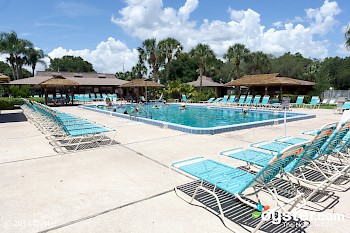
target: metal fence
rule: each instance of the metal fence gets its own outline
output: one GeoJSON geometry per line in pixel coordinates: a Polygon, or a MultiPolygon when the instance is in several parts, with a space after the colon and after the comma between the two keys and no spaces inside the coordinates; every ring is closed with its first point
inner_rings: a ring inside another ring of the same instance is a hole
{"type": "Polygon", "coordinates": [[[345,98],[346,100],[350,100],[350,90],[328,90],[324,92],[323,92],[321,96],[322,99],[332,99],[345,98]]]}

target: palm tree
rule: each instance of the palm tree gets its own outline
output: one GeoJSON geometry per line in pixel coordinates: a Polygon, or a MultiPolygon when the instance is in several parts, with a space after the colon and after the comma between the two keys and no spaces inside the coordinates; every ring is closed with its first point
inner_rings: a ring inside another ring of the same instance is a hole
{"type": "Polygon", "coordinates": [[[207,63],[212,60],[215,59],[215,54],[213,50],[211,49],[209,45],[200,43],[189,52],[191,53],[189,53],[192,58],[196,60],[197,63],[199,68],[200,80],[200,92],[202,88],[202,77],[204,73],[207,63]]]}
{"type": "Polygon", "coordinates": [[[238,80],[241,76],[240,67],[241,62],[247,62],[249,59],[250,51],[249,49],[245,47],[245,45],[237,43],[232,46],[229,47],[226,54],[224,54],[224,58],[229,60],[229,61],[233,63],[236,71],[236,77],[238,80]]]}
{"type": "Polygon", "coordinates": [[[180,54],[183,49],[183,47],[179,41],[174,38],[169,37],[169,38],[166,39],[159,42],[158,45],[159,48],[162,54],[162,58],[166,61],[164,61],[166,70],[166,77],[165,81],[166,83],[168,79],[169,80],[170,71],[171,61],[180,54]]]}
{"type": "Polygon", "coordinates": [[[349,51],[350,49],[350,25],[348,25],[345,35],[346,41],[346,46],[349,51]]]}
{"type": "Polygon", "coordinates": [[[142,47],[138,48],[139,55],[141,58],[143,62],[147,62],[152,70],[153,79],[154,81],[158,81],[158,71],[161,65],[161,56],[160,51],[158,48],[157,43],[155,38],[151,38],[153,39],[147,39],[143,42],[142,47]]]}
{"type": "Polygon", "coordinates": [[[18,38],[17,34],[13,31],[9,33],[0,33],[0,53],[9,54],[9,55],[10,56],[5,59],[10,63],[12,70],[13,76],[15,80],[18,79],[22,78],[22,67],[25,63],[26,59],[25,55],[28,49],[33,47],[33,45],[30,41],[23,39],[18,38]]]}
{"type": "Polygon", "coordinates": [[[32,75],[34,76],[35,74],[36,64],[39,64],[37,63],[44,65],[46,69],[46,65],[45,61],[41,60],[45,57],[43,50],[39,49],[31,48],[27,50],[27,59],[26,64],[30,66],[31,66],[32,70],[32,75]]]}
{"type": "Polygon", "coordinates": [[[271,67],[271,63],[268,55],[260,51],[255,52],[251,53],[250,60],[252,67],[252,74],[264,73],[268,73],[269,72],[271,67]]]}

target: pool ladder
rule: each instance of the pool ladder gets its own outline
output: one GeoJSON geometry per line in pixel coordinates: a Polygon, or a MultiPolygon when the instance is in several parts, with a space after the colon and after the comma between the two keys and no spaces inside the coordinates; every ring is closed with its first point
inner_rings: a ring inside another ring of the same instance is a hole
{"type": "Polygon", "coordinates": [[[137,110],[139,111],[135,112],[136,111],[130,112],[130,114],[128,115],[137,117],[139,116],[152,119],[152,112],[144,107],[142,104],[138,103],[139,104],[133,105],[131,106],[135,109],[139,109],[137,110]]]}

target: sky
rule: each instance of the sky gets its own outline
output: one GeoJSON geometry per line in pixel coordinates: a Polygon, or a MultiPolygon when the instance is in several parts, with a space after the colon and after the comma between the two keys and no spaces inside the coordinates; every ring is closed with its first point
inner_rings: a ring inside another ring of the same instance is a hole
{"type": "MultiPolygon", "coordinates": [[[[137,49],[145,39],[155,38],[159,41],[168,37],[173,37],[183,43],[185,53],[199,43],[206,43],[213,49],[218,58],[222,58],[229,46],[240,42],[252,51],[260,51],[278,56],[288,52],[294,53],[299,52],[305,57],[321,59],[337,56],[344,57],[349,56],[350,52],[344,47],[345,39],[344,34],[347,26],[350,22],[350,0],[217,0],[68,0],[18,0],[14,1],[0,0],[0,32],[6,32],[15,31],[20,38],[30,40],[36,47],[41,49],[52,58],[59,58],[65,55],[79,56],[93,64],[94,68],[97,72],[110,73],[130,70],[137,61],[137,49]]],[[[0,54],[0,60],[4,60],[6,56],[0,54]]],[[[39,65],[38,70],[45,69],[39,65]]],[[[45,59],[48,64],[50,59],[45,59]]]]}

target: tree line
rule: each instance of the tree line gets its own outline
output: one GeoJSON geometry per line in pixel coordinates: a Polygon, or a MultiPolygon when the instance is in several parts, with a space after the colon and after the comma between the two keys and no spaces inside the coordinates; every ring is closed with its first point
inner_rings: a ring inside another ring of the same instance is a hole
{"type": "MultiPolygon", "coordinates": [[[[137,48],[138,54],[138,62],[128,71],[115,73],[117,78],[128,80],[149,76],[154,80],[166,84],[175,80],[181,83],[193,81],[200,77],[200,84],[204,75],[211,77],[214,81],[225,83],[240,78],[244,75],[272,73],[280,73],[281,76],[316,82],[315,91],[319,93],[331,87],[335,89],[350,89],[350,58],[330,57],[323,60],[306,58],[300,53],[293,54],[288,52],[278,57],[259,51],[252,52],[243,44],[237,43],[229,46],[222,59],[217,58],[212,48],[207,44],[199,43],[188,52],[184,52],[182,44],[173,37],[158,41],[154,38],[143,40],[141,46],[137,48]]],[[[0,61],[0,72],[10,76],[14,80],[34,75],[37,63],[46,64],[42,59],[46,56],[41,49],[36,49],[32,42],[19,38],[15,32],[0,33],[0,53],[7,54],[6,63],[0,61]],[[29,65],[32,69],[32,74],[23,69],[23,65],[29,65]]],[[[80,57],[70,56],[64,56],[60,58],[50,59],[50,65],[45,69],[49,71],[76,72],[95,72],[93,65],[80,57]]],[[[345,34],[345,44],[350,50],[350,27],[345,34]]]]}
{"type": "MultiPolygon", "coordinates": [[[[244,75],[275,73],[279,73],[284,77],[288,77],[308,81],[315,82],[315,94],[320,93],[331,87],[334,89],[350,89],[350,58],[330,57],[323,60],[306,58],[300,53],[293,54],[288,52],[278,57],[259,51],[252,52],[243,44],[238,43],[233,45],[228,48],[222,59],[217,58],[214,52],[209,45],[200,43],[195,46],[188,52],[184,52],[181,43],[174,38],[168,38],[159,42],[154,38],[150,39],[146,39],[138,49],[139,55],[137,64],[129,71],[116,73],[116,77],[125,80],[129,80],[149,75],[156,81],[166,84],[174,80],[184,83],[195,80],[199,77],[201,86],[203,75],[208,76],[217,82],[225,83],[235,79],[239,79],[244,75]]],[[[346,35],[346,46],[350,47],[350,29],[348,29],[346,35]]]]}

